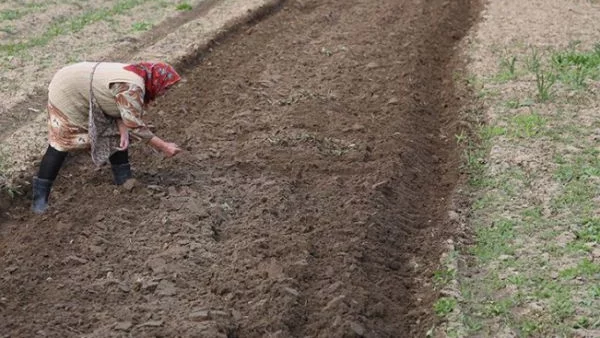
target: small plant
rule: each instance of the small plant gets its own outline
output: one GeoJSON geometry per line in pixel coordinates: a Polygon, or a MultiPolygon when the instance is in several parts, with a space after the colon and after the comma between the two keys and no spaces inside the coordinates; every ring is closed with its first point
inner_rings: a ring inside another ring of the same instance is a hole
{"type": "Polygon", "coordinates": [[[514,76],[515,74],[515,67],[517,59],[516,56],[513,56],[508,59],[509,60],[504,60],[504,64],[508,71],[511,76],[514,76]]]}
{"type": "Polygon", "coordinates": [[[585,329],[589,328],[591,324],[589,318],[585,317],[582,317],[578,318],[574,325],[574,328],[577,329],[585,329]]]}
{"type": "Polygon", "coordinates": [[[455,137],[457,144],[462,144],[467,140],[467,136],[464,130],[459,133],[460,134],[455,134],[455,137]]]}
{"type": "Polygon", "coordinates": [[[583,52],[569,51],[565,52],[557,53],[552,56],[552,60],[554,64],[558,67],[564,67],[578,65],[583,66],[587,68],[594,68],[600,65],[600,49],[597,45],[593,51],[587,52],[583,52]]]}
{"type": "Polygon", "coordinates": [[[534,105],[534,101],[530,99],[520,100],[517,98],[514,99],[511,99],[506,102],[505,105],[508,108],[513,109],[517,109],[523,107],[530,107],[534,105]]]}
{"type": "Polygon", "coordinates": [[[0,151],[0,194],[6,193],[10,198],[14,198],[19,195],[23,195],[22,188],[21,186],[12,186],[9,182],[8,178],[6,174],[6,158],[8,158],[4,151],[0,151]]]}
{"type": "Polygon", "coordinates": [[[521,114],[514,117],[511,119],[512,134],[517,137],[526,138],[530,138],[541,134],[546,124],[546,119],[542,116],[533,112],[532,114],[521,114]]]}
{"type": "Polygon", "coordinates": [[[497,301],[491,301],[485,306],[484,311],[485,315],[489,317],[502,316],[506,315],[509,311],[510,307],[510,301],[508,300],[501,300],[497,301]]]}
{"type": "Polygon", "coordinates": [[[506,81],[511,80],[516,78],[516,63],[517,59],[516,56],[510,56],[512,57],[505,58],[501,60],[500,64],[500,68],[501,70],[499,75],[498,76],[498,80],[502,81],[506,81]]]}
{"type": "Polygon", "coordinates": [[[494,259],[503,254],[512,254],[513,248],[511,247],[515,234],[514,228],[515,226],[514,222],[506,219],[497,221],[493,224],[487,227],[482,227],[476,230],[476,237],[479,245],[473,248],[473,252],[482,263],[494,259]]]}
{"type": "Polygon", "coordinates": [[[507,106],[505,107],[512,109],[516,109],[520,107],[520,101],[517,99],[510,99],[512,100],[508,100],[505,105],[507,106]]]}
{"type": "Polygon", "coordinates": [[[457,303],[456,299],[448,297],[443,297],[439,299],[438,299],[434,305],[434,310],[437,316],[441,317],[445,317],[446,316],[454,310],[457,304],[457,303]]]}
{"type": "Polygon", "coordinates": [[[540,330],[540,328],[539,324],[533,321],[529,320],[525,320],[520,326],[520,330],[523,337],[528,337],[533,334],[534,334],[540,330]]]}
{"type": "Polygon", "coordinates": [[[549,100],[552,95],[551,87],[555,84],[557,78],[555,74],[551,72],[539,70],[535,73],[536,79],[537,97],[540,102],[545,102],[549,100]]]}
{"type": "Polygon", "coordinates": [[[22,196],[24,193],[21,186],[14,187],[10,187],[0,183],[0,191],[5,190],[9,197],[13,199],[18,196],[22,196]]]}
{"type": "Polygon", "coordinates": [[[522,276],[518,275],[512,275],[514,276],[509,276],[507,279],[508,282],[512,284],[517,286],[521,286],[524,284],[525,280],[526,279],[522,276]]]}
{"type": "Polygon", "coordinates": [[[6,171],[5,165],[6,161],[5,163],[6,156],[4,152],[0,152],[0,193],[2,193],[2,191],[6,191],[10,196],[10,189],[8,189],[7,182],[7,178],[5,175],[5,169],[6,171]]]}
{"type": "Polygon", "coordinates": [[[132,29],[135,31],[144,31],[149,30],[152,26],[151,24],[145,21],[139,21],[141,22],[136,22],[132,24],[132,29]]]}
{"type": "Polygon", "coordinates": [[[14,26],[6,26],[4,27],[0,27],[0,32],[4,32],[8,34],[14,34],[16,30],[14,26]]]}
{"type": "Polygon", "coordinates": [[[570,317],[575,313],[573,303],[570,296],[568,291],[560,291],[551,298],[550,304],[550,308],[551,316],[557,321],[563,321],[570,317]]]}
{"type": "Polygon", "coordinates": [[[187,11],[192,10],[192,6],[188,3],[186,2],[185,2],[178,4],[176,7],[177,10],[182,11],[187,11]]]}
{"type": "Polygon", "coordinates": [[[578,65],[574,70],[573,82],[574,84],[577,88],[581,88],[585,87],[585,80],[587,76],[588,72],[586,68],[582,65],[578,65]]]}
{"type": "Polygon", "coordinates": [[[436,285],[440,287],[442,287],[446,285],[456,277],[456,271],[453,269],[445,269],[443,270],[438,270],[434,272],[433,280],[436,285]]]}
{"type": "Polygon", "coordinates": [[[596,45],[593,51],[582,52],[571,50],[563,52],[559,52],[552,55],[552,62],[554,66],[559,72],[559,76],[562,81],[572,84],[576,88],[585,88],[585,80],[589,78],[596,79],[600,76],[600,46],[596,45]]]}
{"type": "Polygon", "coordinates": [[[48,5],[44,3],[38,3],[34,2],[30,3],[23,3],[21,2],[18,9],[5,9],[0,11],[0,22],[5,21],[10,21],[19,19],[24,16],[31,13],[45,8],[48,5]]]}
{"type": "Polygon", "coordinates": [[[585,258],[575,267],[566,269],[560,272],[560,276],[566,279],[571,279],[580,276],[593,276],[598,273],[600,273],[600,265],[594,262],[587,258],[585,258]]]}
{"type": "Polygon", "coordinates": [[[5,9],[7,10],[0,11],[0,21],[10,20],[14,20],[19,18],[24,15],[23,14],[23,13],[18,10],[10,9],[5,9]]]}
{"type": "Polygon", "coordinates": [[[541,59],[538,51],[536,48],[532,48],[531,56],[527,58],[526,62],[528,70],[534,73],[538,72],[541,66],[541,59]]]}
{"type": "Polygon", "coordinates": [[[481,136],[484,141],[488,141],[494,137],[499,136],[505,135],[507,131],[506,132],[506,128],[499,126],[486,126],[482,128],[481,132],[481,136]]]}
{"type": "Polygon", "coordinates": [[[487,162],[486,161],[487,154],[488,148],[487,150],[485,143],[483,146],[474,141],[470,139],[467,139],[467,144],[464,148],[464,153],[463,157],[466,161],[465,165],[466,169],[469,174],[469,184],[474,187],[483,187],[489,182],[482,176],[485,171],[487,162]]]}
{"type": "Polygon", "coordinates": [[[465,325],[470,332],[477,332],[483,329],[484,326],[482,322],[476,318],[474,318],[469,316],[465,316],[463,320],[465,325]]]}

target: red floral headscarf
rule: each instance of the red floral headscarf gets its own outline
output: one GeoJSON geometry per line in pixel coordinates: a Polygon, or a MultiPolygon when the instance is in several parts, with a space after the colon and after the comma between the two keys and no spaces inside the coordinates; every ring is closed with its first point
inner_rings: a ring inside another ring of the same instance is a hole
{"type": "Polygon", "coordinates": [[[179,75],[171,65],[161,62],[151,63],[153,62],[139,62],[141,63],[132,64],[125,67],[125,69],[133,72],[144,78],[145,84],[145,94],[144,101],[147,103],[159,96],[163,95],[168,88],[176,83],[181,79],[179,75]]]}

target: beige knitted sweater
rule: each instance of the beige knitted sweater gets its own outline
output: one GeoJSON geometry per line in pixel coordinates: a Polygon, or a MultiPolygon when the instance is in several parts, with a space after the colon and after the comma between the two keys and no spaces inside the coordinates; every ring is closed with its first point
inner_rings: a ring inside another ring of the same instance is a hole
{"type": "MultiPolygon", "coordinates": [[[[93,68],[96,62],[82,62],[64,67],[55,74],[49,85],[49,102],[69,117],[72,123],[83,128],[87,129],[88,125],[90,77],[93,68]]],[[[120,118],[120,113],[116,103],[115,98],[110,89],[110,84],[119,82],[135,84],[141,88],[145,88],[144,79],[133,72],[124,69],[127,64],[120,63],[102,62],[97,67],[94,74],[92,87],[94,96],[95,96],[100,107],[105,114],[116,118],[120,118]]]]}

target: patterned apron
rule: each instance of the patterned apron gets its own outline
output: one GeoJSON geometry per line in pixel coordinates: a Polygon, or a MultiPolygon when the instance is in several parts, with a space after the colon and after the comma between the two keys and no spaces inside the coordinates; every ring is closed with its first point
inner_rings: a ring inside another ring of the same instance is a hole
{"type": "Polygon", "coordinates": [[[90,77],[89,106],[89,121],[88,132],[91,145],[91,153],[92,159],[95,165],[100,166],[107,162],[112,154],[117,151],[120,144],[120,134],[118,128],[116,119],[105,114],[100,107],[93,93],[93,79],[96,68],[100,63],[99,61],[93,68],[90,77]]]}

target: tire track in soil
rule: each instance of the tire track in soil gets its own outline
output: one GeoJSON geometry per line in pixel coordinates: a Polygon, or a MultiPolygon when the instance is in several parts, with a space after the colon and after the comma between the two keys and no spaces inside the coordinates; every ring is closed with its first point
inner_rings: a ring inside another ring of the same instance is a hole
{"type": "Polygon", "coordinates": [[[476,0],[440,1],[289,0],[274,14],[227,37],[185,74],[186,82],[174,89],[156,106],[154,122],[165,137],[183,143],[189,152],[165,162],[141,146],[132,148],[132,160],[141,184],[130,191],[111,187],[109,168],[94,171],[85,155],[69,158],[53,193],[53,214],[32,218],[25,203],[12,208],[9,219],[0,225],[0,320],[0,332],[25,337],[43,333],[49,336],[119,337],[124,336],[332,337],[347,336],[388,337],[421,336],[432,324],[431,306],[435,295],[428,285],[444,241],[454,229],[445,227],[448,201],[458,175],[452,135],[461,101],[452,87],[452,75],[460,65],[452,49],[470,26],[480,6],[476,0]]]}

